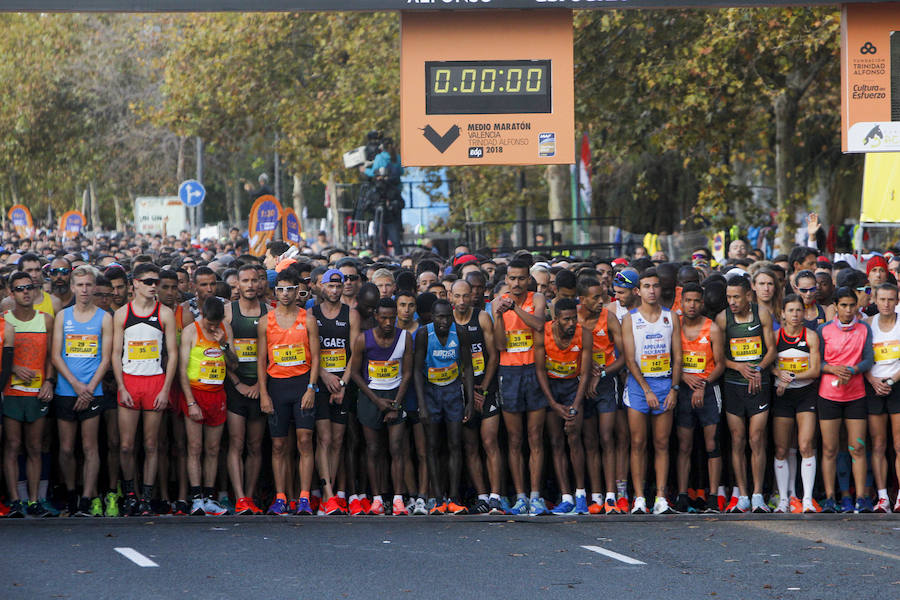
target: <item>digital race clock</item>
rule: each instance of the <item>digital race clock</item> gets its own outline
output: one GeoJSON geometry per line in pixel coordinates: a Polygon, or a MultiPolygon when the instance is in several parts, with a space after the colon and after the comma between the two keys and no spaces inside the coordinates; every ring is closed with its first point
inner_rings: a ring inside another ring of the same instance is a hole
{"type": "Polygon", "coordinates": [[[548,113],[552,112],[551,60],[494,60],[490,61],[425,61],[425,113],[431,115],[462,114],[505,114],[548,113]]]}

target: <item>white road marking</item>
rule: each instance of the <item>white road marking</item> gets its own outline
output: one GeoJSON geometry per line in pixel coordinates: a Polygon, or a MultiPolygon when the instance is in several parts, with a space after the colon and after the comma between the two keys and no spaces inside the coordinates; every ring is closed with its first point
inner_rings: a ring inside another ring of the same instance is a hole
{"type": "Polygon", "coordinates": [[[134,549],[129,547],[116,547],[114,550],[141,567],[160,567],[157,563],[142,554],[134,549]]]}
{"type": "Polygon", "coordinates": [[[585,546],[580,546],[585,549],[631,565],[645,565],[646,563],[641,561],[607,549],[597,546],[583,545],[585,546]]]}

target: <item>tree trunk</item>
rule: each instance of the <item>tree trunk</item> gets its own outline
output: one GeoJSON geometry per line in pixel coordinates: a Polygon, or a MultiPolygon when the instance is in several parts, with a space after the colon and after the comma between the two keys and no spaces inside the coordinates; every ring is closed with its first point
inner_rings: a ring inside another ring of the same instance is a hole
{"type": "Polygon", "coordinates": [[[303,176],[294,173],[293,178],[293,191],[292,195],[293,205],[293,209],[301,226],[301,231],[303,230],[304,216],[304,210],[305,200],[303,192],[303,176]]]}
{"type": "Polygon", "coordinates": [[[89,182],[90,197],[91,211],[92,231],[98,231],[102,229],[99,214],[99,207],[95,191],[95,185],[93,181],[89,182]]]}
{"type": "Polygon", "coordinates": [[[19,204],[19,199],[17,187],[17,179],[15,173],[11,173],[10,178],[10,190],[12,198],[12,204],[19,204]]]}
{"type": "Polygon", "coordinates": [[[793,157],[793,141],[796,127],[797,111],[797,99],[791,90],[783,90],[775,97],[773,105],[774,110],[776,135],[775,144],[775,158],[776,196],[778,216],[778,236],[776,242],[776,248],[778,253],[788,253],[794,244],[795,222],[795,213],[796,207],[792,197],[793,187],[792,177],[794,164],[793,157]]]}
{"type": "Polygon", "coordinates": [[[326,197],[330,203],[329,208],[329,214],[331,219],[332,239],[332,244],[339,246],[341,238],[340,234],[342,225],[338,205],[336,190],[336,183],[334,173],[330,172],[328,176],[326,191],[326,197]]]}
{"type": "Polygon", "coordinates": [[[178,141],[178,150],[176,166],[175,183],[176,189],[185,179],[185,148],[187,140],[187,136],[179,136],[178,141]]]}
{"type": "Polygon", "coordinates": [[[233,188],[231,184],[231,178],[225,176],[223,179],[225,195],[225,201],[227,220],[230,228],[234,223],[234,207],[232,195],[233,193],[233,188]]]}
{"type": "MultiPolygon", "coordinates": [[[[569,169],[569,165],[548,165],[546,169],[546,178],[549,192],[548,201],[548,214],[550,219],[564,219],[570,217],[570,196],[567,192],[567,183],[570,178],[569,169]]],[[[561,225],[557,223],[557,227],[561,225]]]]}
{"type": "Polygon", "coordinates": [[[242,217],[242,206],[243,190],[241,186],[239,178],[235,177],[232,181],[232,193],[233,209],[235,220],[235,226],[241,227],[242,217]]]}
{"type": "Polygon", "coordinates": [[[113,199],[115,215],[115,224],[116,230],[122,232],[123,230],[123,224],[121,210],[121,205],[120,198],[118,194],[114,194],[113,199]]]}

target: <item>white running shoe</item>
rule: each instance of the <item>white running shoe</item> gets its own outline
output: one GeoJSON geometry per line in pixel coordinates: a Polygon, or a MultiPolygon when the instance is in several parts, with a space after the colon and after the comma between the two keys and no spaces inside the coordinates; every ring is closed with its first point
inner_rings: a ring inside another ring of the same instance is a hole
{"type": "Polygon", "coordinates": [[[657,496],[654,503],[653,509],[652,511],[654,515],[669,514],[673,514],[674,512],[669,505],[666,498],[657,496]]]}
{"type": "Polygon", "coordinates": [[[413,508],[410,512],[414,515],[427,515],[428,512],[424,498],[416,498],[414,504],[413,508]]]}
{"type": "Polygon", "coordinates": [[[748,512],[751,507],[750,499],[746,496],[738,496],[737,508],[736,506],[738,512],[748,512]]]}
{"type": "Polygon", "coordinates": [[[873,512],[878,513],[890,513],[891,509],[888,498],[879,498],[874,508],[873,512]]]}
{"type": "Polygon", "coordinates": [[[778,504],[776,508],[774,509],[773,513],[790,513],[790,506],[789,502],[786,498],[784,499],[780,499],[778,504]]]}
{"type": "Polygon", "coordinates": [[[757,513],[768,513],[772,511],[766,504],[764,498],[762,494],[753,494],[751,501],[752,508],[752,512],[757,513]]]}
{"type": "Polygon", "coordinates": [[[638,497],[634,498],[633,506],[630,514],[647,514],[648,512],[646,505],[646,501],[644,497],[638,497]]]}
{"type": "Polygon", "coordinates": [[[802,513],[805,514],[809,513],[812,514],[819,512],[816,507],[811,498],[803,499],[802,504],[802,513]]]}
{"type": "Polygon", "coordinates": [[[200,498],[194,498],[192,502],[190,514],[192,516],[201,516],[205,515],[204,504],[204,499],[200,498]]]}
{"type": "Polygon", "coordinates": [[[216,500],[211,498],[207,498],[202,501],[203,510],[206,515],[219,516],[227,514],[228,509],[216,500]]]}

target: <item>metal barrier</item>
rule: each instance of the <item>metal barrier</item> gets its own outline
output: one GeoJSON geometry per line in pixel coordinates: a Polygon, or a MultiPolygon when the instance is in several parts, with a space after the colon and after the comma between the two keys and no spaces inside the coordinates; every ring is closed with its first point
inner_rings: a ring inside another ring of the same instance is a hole
{"type": "Polygon", "coordinates": [[[489,249],[494,253],[511,252],[522,249],[551,255],[566,254],[581,255],[598,254],[610,257],[614,252],[615,244],[609,233],[616,228],[619,219],[610,217],[581,217],[574,219],[525,219],[466,222],[465,227],[465,237],[470,248],[489,249]]]}

